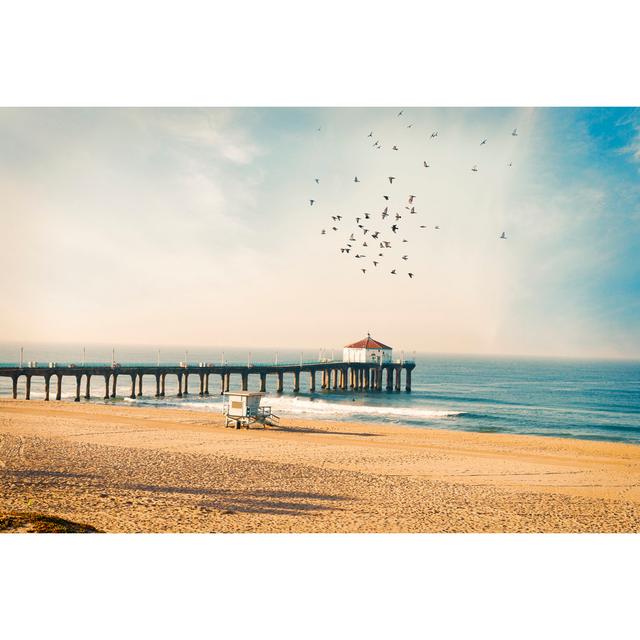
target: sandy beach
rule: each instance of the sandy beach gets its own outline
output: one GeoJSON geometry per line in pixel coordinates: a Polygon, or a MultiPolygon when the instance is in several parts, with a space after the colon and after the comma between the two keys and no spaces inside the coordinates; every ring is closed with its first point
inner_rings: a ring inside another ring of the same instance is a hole
{"type": "Polygon", "coordinates": [[[0,512],[30,511],[53,515],[114,532],[640,532],[640,446],[564,439],[417,429],[406,427],[286,419],[280,428],[241,430],[225,429],[220,416],[201,412],[80,403],[0,400],[0,512]]]}

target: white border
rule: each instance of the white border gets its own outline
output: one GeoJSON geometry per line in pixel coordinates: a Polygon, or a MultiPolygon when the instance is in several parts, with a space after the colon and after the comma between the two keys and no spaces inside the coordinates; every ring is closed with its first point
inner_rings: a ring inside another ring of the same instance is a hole
{"type": "Polygon", "coordinates": [[[0,55],[3,62],[0,105],[161,105],[268,106],[401,105],[406,106],[639,105],[640,89],[636,81],[638,5],[624,0],[606,2],[541,0],[534,3],[497,0],[443,2],[326,0],[312,5],[288,0],[240,0],[224,4],[201,1],[113,0],[109,3],[63,0],[54,3],[26,0],[3,5],[0,55]]]}
{"type": "Polygon", "coordinates": [[[619,638],[637,627],[637,590],[620,577],[636,578],[640,565],[636,535],[191,535],[5,536],[1,540],[5,569],[0,586],[4,627],[28,637],[167,638],[185,637],[338,638],[619,638]]]}

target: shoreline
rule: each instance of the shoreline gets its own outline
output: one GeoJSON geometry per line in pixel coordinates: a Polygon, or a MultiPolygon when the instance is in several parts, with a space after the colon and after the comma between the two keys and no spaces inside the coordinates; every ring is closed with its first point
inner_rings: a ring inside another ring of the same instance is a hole
{"type": "MultiPolygon", "coordinates": [[[[384,419],[360,420],[351,420],[337,416],[314,416],[308,419],[304,412],[284,420],[290,422],[302,422],[351,425],[356,425],[364,428],[368,426],[377,426],[425,431],[445,431],[449,433],[475,433],[488,436],[493,435],[552,439],[609,444],[622,444],[639,447],[640,441],[629,440],[620,438],[602,437],[596,435],[580,437],[571,434],[561,435],[556,433],[547,435],[543,433],[527,433],[511,431],[493,431],[463,427],[455,428],[412,424],[408,421],[384,419]]],[[[71,397],[46,402],[43,397],[37,397],[27,400],[20,398],[15,400],[5,397],[0,397],[0,406],[4,403],[19,403],[26,402],[32,405],[39,404],[45,407],[62,406],[76,407],[83,406],[118,408],[137,410],[160,410],[164,412],[191,412],[203,415],[215,416],[220,415],[204,405],[219,396],[201,397],[194,393],[192,398],[182,399],[183,403],[192,405],[184,408],[169,403],[157,402],[157,398],[130,399],[125,396],[107,400],[96,398],[86,399],[82,397],[78,404],[71,397]]],[[[452,416],[442,416],[442,422],[468,413],[462,410],[441,411],[452,416]]]]}
{"type": "MultiPolygon", "coordinates": [[[[596,438],[581,438],[570,435],[564,436],[506,432],[490,432],[470,429],[422,426],[390,421],[353,421],[333,417],[329,418],[319,417],[309,418],[299,416],[280,419],[281,428],[303,425],[324,425],[328,431],[341,431],[337,427],[341,426],[352,430],[398,430],[402,432],[422,432],[434,436],[439,433],[477,435],[490,440],[494,439],[510,438],[579,443],[591,443],[596,446],[601,445],[618,445],[622,447],[634,447],[640,451],[640,443],[596,438]]],[[[103,408],[109,411],[114,410],[113,416],[117,416],[119,411],[126,413],[130,411],[157,411],[172,417],[199,416],[203,418],[200,425],[193,428],[223,426],[224,421],[220,413],[192,407],[186,408],[149,404],[139,404],[135,401],[128,402],[126,398],[106,401],[95,399],[89,401],[82,399],[78,404],[72,400],[47,401],[37,398],[32,400],[0,398],[0,414],[5,410],[22,413],[21,409],[13,410],[9,407],[26,404],[35,408],[37,413],[48,414],[50,409],[57,414],[89,408],[103,408]]],[[[173,429],[176,424],[169,420],[160,419],[157,426],[165,426],[170,424],[173,429]]],[[[262,431],[263,427],[254,425],[250,431],[262,431]]],[[[277,431],[285,430],[272,427],[263,430],[277,431]]],[[[149,423],[145,418],[144,425],[149,423]]]]}
{"type": "Polygon", "coordinates": [[[476,432],[373,423],[296,419],[285,419],[280,428],[224,429],[221,415],[194,410],[118,404],[0,400],[0,476],[3,488],[0,506],[3,510],[34,510],[90,524],[106,531],[412,532],[495,531],[640,532],[640,447],[634,444],[559,437],[476,432]]]}

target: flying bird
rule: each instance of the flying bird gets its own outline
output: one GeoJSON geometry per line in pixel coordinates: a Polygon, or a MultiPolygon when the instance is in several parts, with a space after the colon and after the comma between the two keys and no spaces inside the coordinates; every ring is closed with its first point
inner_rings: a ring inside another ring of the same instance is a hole
{"type": "Polygon", "coordinates": [[[394,275],[396,274],[396,269],[393,269],[390,273],[394,275]]]}
{"type": "Polygon", "coordinates": [[[391,229],[393,233],[396,233],[399,227],[395,224],[393,225],[392,225],[391,229]]]}
{"type": "Polygon", "coordinates": [[[388,177],[390,184],[392,184],[394,179],[396,178],[394,177],[390,177],[392,176],[388,177]]]}
{"type": "Polygon", "coordinates": [[[374,266],[377,266],[378,264],[378,262],[377,261],[373,261],[374,266]]]}
{"type": "Polygon", "coordinates": [[[508,165],[508,167],[512,167],[512,162],[509,162],[508,165]]]}
{"type": "Polygon", "coordinates": [[[373,136],[373,132],[371,131],[367,137],[371,137],[373,136]]]}
{"type": "Polygon", "coordinates": [[[407,243],[409,241],[407,239],[403,239],[402,241],[403,243],[407,243]]]}
{"type": "Polygon", "coordinates": [[[316,201],[312,199],[310,201],[310,206],[313,206],[314,202],[316,201]]]}
{"type": "Polygon", "coordinates": [[[316,177],[315,181],[318,185],[319,183],[319,179],[317,178],[316,177]]]}
{"type": "Polygon", "coordinates": [[[370,219],[370,214],[368,213],[364,213],[365,219],[370,219]]]}
{"type": "Polygon", "coordinates": [[[407,128],[411,128],[413,125],[414,124],[411,124],[407,125],[407,128]]]}
{"type": "Polygon", "coordinates": [[[326,233],[326,229],[322,229],[321,234],[321,235],[325,235],[326,233]]]}
{"type": "Polygon", "coordinates": [[[487,141],[486,137],[485,139],[482,140],[480,144],[480,146],[485,145],[487,141]]]}
{"type": "Polygon", "coordinates": [[[354,178],[354,182],[358,183],[359,182],[360,182],[357,176],[354,178]]]}
{"type": "Polygon", "coordinates": [[[372,238],[377,239],[379,235],[379,233],[377,230],[376,232],[372,234],[372,238]]]}
{"type": "Polygon", "coordinates": [[[408,276],[411,278],[413,278],[414,274],[410,272],[409,271],[408,276]]]}
{"type": "Polygon", "coordinates": [[[511,134],[512,136],[516,136],[518,135],[517,130],[517,128],[514,128],[511,134]]]}
{"type": "Polygon", "coordinates": [[[406,261],[407,259],[408,261],[408,255],[404,255],[403,257],[402,255],[402,259],[406,261]]]}
{"type": "Polygon", "coordinates": [[[423,163],[425,168],[429,168],[431,166],[426,162],[428,161],[424,161],[423,163]]]}
{"type": "Polygon", "coordinates": [[[478,168],[477,165],[474,165],[472,169],[471,168],[472,172],[478,172],[478,168]]]}
{"type": "Polygon", "coordinates": [[[341,215],[337,215],[336,218],[339,222],[342,218],[342,216],[341,215]]]}
{"type": "Polygon", "coordinates": [[[440,227],[436,225],[434,228],[434,229],[439,230],[440,228],[440,227]]]}
{"type": "Polygon", "coordinates": [[[403,114],[403,110],[401,110],[397,115],[398,117],[402,115],[403,114]]]}
{"type": "Polygon", "coordinates": [[[339,229],[336,227],[332,227],[332,230],[336,231],[339,229]]]}
{"type": "Polygon", "coordinates": [[[507,239],[505,232],[503,231],[499,239],[507,239]]]}
{"type": "Polygon", "coordinates": [[[398,220],[402,218],[402,216],[400,214],[396,213],[395,215],[395,219],[398,220]]]}
{"type": "Polygon", "coordinates": [[[349,239],[350,241],[354,241],[356,240],[354,234],[352,233],[349,239]]]}
{"type": "Polygon", "coordinates": [[[416,214],[417,212],[415,211],[415,207],[411,207],[410,212],[410,214],[416,214]]]}
{"type": "Polygon", "coordinates": [[[432,132],[430,137],[432,138],[436,138],[438,135],[438,131],[433,131],[435,132],[432,132]]]}
{"type": "Polygon", "coordinates": [[[427,228],[426,225],[420,225],[420,228],[425,229],[423,228],[427,228]]]}
{"type": "Polygon", "coordinates": [[[364,273],[362,274],[366,274],[366,270],[367,269],[363,268],[360,270],[364,273]]]}
{"type": "Polygon", "coordinates": [[[414,199],[416,196],[414,195],[410,195],[408,200],[409,204],[412,204],[414,199]]]}
{"type": "Polygon", "coordinates": [[[389,196],[385,195],[383,195],[383,198],[387,201],[389,200],[389,196]]]}
{"type": "Polygon", "coordinates": [[[398,150],[399,150],[397,146],[395,144],[393,147],[393,150],[397,151],[398,150]]]}

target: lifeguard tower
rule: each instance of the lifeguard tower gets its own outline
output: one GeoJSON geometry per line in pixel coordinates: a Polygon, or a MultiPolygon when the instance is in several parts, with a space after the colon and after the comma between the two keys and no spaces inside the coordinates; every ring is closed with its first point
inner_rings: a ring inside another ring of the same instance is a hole
{"type": "Polygon", "coordinates": [[[263,427],[270,426],[277,426],[279,418],[271,410],[271,406],[260,406],[261,398],[265,394],[261,392],[245,391],[228,391],[224,393],[223,404],[223,412],[225,416],[225,427],[234,427],[239,430],[242,427],[249,428],[252,423],[261,423],[263,427]]]}

